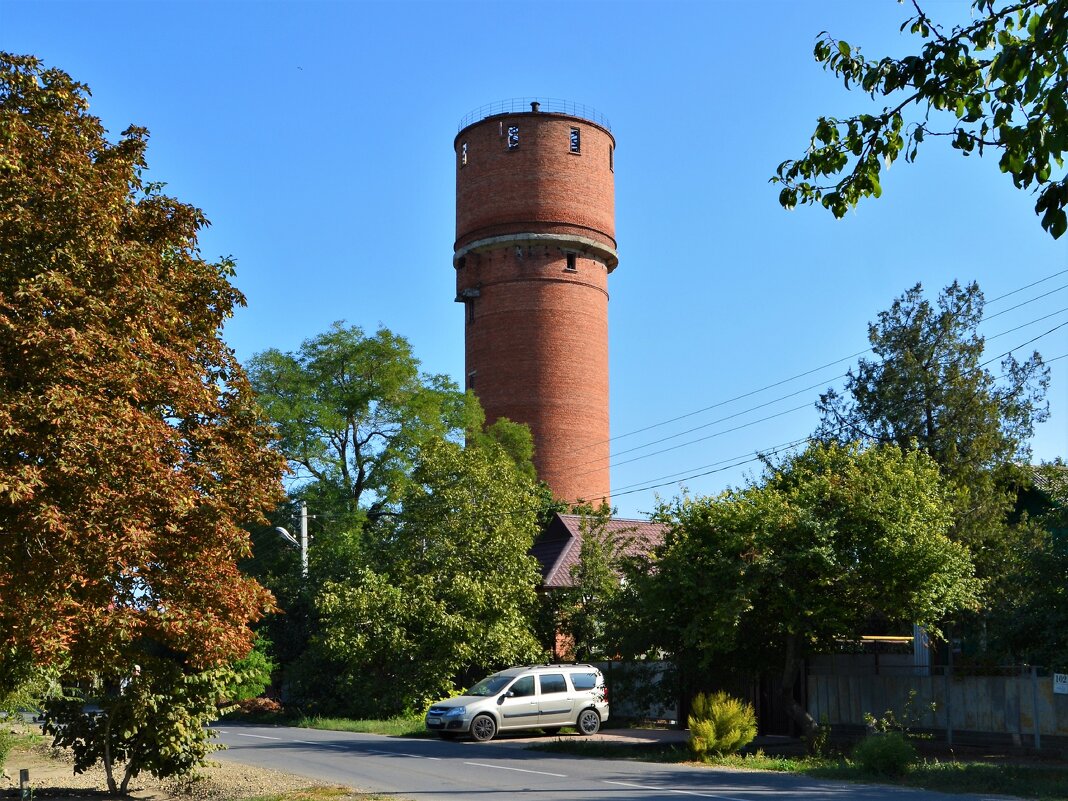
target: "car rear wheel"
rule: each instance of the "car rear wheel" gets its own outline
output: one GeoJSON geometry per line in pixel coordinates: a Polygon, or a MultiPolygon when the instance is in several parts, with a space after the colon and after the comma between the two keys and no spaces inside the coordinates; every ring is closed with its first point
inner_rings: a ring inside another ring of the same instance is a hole
{"type": "Polygon", "coordinates": [[[599,730],[601,722],[599,715],[595,709],[585,709],[580,714],[577,721],[577,729],[582,735],[587,736],[596,734],[599,730]]]}
{"type": "Polygon", "coordinates": [[[480,714],[473,719],[470,729],[471,737],[478,742],[485,742],[491,740],[496,733],[497,727],[493,718],[485,714],[480,714]]]}

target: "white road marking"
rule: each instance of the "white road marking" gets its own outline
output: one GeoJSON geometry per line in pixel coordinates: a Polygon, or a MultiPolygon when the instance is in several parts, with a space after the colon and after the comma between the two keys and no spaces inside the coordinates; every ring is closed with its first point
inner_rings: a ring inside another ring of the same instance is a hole
{"type": "Polygon", "coordinates": [[[637,789],[660,792],[667,792],[702,797],[722,799],[724,801],[748,801],[746,800],[720,794],[677,789],[665,788],[626,782],[603,780],[603,783],[637,789]]]}
{"type": "Polygon", "coordinates": [[[514,771],[563,778],[567,778],[567,775],[534,770],[481,763],[465,762],[465,765],[488,768],[514,771]]]}
{"type": "Polygon", "coordinates": [[[367,750],[365,753],[390,756],[399,756],[411,758],[432,760],[435,761],[440,761],[440,758],[426,756],[401,752],[396,752],[372,750],[367,750]]]}
{"type": "Polygon", "coordinates": [[[242,733],[237,733],[237,736],[260,739],[269,740],[281,740],[282,738],[242,733]]]}

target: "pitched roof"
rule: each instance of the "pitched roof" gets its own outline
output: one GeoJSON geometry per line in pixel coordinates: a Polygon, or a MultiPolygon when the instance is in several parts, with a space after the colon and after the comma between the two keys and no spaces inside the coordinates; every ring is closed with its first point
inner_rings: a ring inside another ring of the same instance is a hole
{"type": "MultiPolygon", "coordinates": [[[[581,515],[557,514],[546,529],[538,535],[530,552],[540,563],[544,588],[549,589],[574,586],[573,569],[579,562],[583,535],[581,515]]],[[[663,541],[668,528],[666,524],[618,518],[610,518],[605,529],[618,543],[624,556],[639,556],[650,552],[663,541]]]]}

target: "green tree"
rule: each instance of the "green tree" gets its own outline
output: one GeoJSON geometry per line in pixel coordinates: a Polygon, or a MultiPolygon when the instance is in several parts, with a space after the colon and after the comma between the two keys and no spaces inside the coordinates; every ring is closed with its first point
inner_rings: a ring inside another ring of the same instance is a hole
{"type": "Polygon", "coordinates": [[[904,453],[893,445],[861,447],[816,444],[776,466],[770,465],[762,482],[712,498],[680,499],[657,514],[672,527],[663,545],[646,569],[631,571],[618,607],[631,610],[629,648],[633,654],[660,648],[673,654],[683,672],[704,671],[726,662],[742,672],[765,673],[778,664],[779,692],[796,722],[809,734],[816,725],[791,693],[804,657],[861,633],[874,620],[892,624],[920,624],[936,635],[946,613],[973,605],[978,586],[967,549],[947,538],[950,519],[936,465],[922,452],[904,453]]]}
{"type": "Polygon", "coordinates": [[[1000,153],[999,167],[1021,189],[1033,188],[1042,227],[1057,239],[1068,229],[1068,189],[1063,158],[1068,146],[1068,8],[1067,0],[975,0],[970,22],[947,30],[929,17],[914,0],[915,15],[901,25],[924,41],[918,52],[899,58],[866,59],[860,48],[822,32],[814,48],[815,59],[851,87],[889,102],[881,111],[840,118],[820,117],[805,156],[781,163],[772,181],[783,185],[778,201],[785,208],[820,203],[839,219],[862,198],[881,195],[880,174],[901,155],[914,162],[921,144],[930,137],[945,137],[965,156],[992,148],[1000,153]],[[830,176],[844,176],[835,183],[821,183],[830,176]]]}
{"type": "Polygon", "coordinates": [[[580,661],[611,658],[615,651],[610,629],[613,603],[620,588],[624,560],[632,534],[611,524],[612,510],[606,503],[598,508],[580,507],[573,512],[581,515],[580,526],[581,542],[578,560],[571,568],[572,586],[551,591],[544,600],[551,605],[555,624],[551,635],[563,634],[570,642],[573,658],[580,661]]]}
{"type": "MultiPolygon", "coordinates": [[[[0,66],[0,539],[0,682],[18,676],[17,662],[62,667],[64,684],[98,678],[116,684],[148,650],[168,655],[158,663],[191,678],[245,656],[254,638],[248,625],[272,606],[271,594],[236,568],[250,544],[242,524],[262,518],[280,497],[282,462],[267,446],[270,436],[243,371],[220,336],[222,325],[245,300],[231,284],[232,261],[208,262],[200,256],[196,237],[207,221],[201,211],[162,193],[160,185],[145,184],[147,131],[131,126],[112,144],[99,119],[88,113],[88,88],[32,57],[2,54],[0,66]]],[[[181,696],[154,710],[158,717],[183,714],[181,696]]],[[[191,759],[155,763],[154,770],[185,769],[199,758],[190,751],[191,759]]]]}
{"type": "Polygon", "coordinates": [[[1028,442],[1035,424],[1047,418],[1048,371],[1037,352],[1021,363],[1008,353],[1001,362],[1002,379],[996,378],[983,363],[984,340],[976,331],[984,313],[984,298],[976,283],[964,287],[954,283],[942,292],[934,305],[924,297],[920,284],[907,291],[868,328],[874,359],[861,359],[856,369],[849,371],[844,394],[829,389],[817,405],[821,415],[819,438],[894,444],[905,450],[922,449],[938,464],[949,494],[954,515],[952,537],[970,546],[981,577],[1009,576],[1027,548],[1005,522],[1016,498],[1014,483],[1021,480],[1015,463],[1029,460],[1028,442]]]}
{"type": "Polygon", "coordinates": [[[104,769],[111,794],[126,795],[130,781],[144,771],[160,777],[188,774],[206,763],[207,756],[221,746],[211,742],[213,732],[207,726],[220,715],[217,700],[224,696],[229,686],[242,683],[246,680],[225,665],[200,671],[186,671],[172,659],[150,659],[143,670],[107,687],[100,696],[88,700],[77,688],[46,702],[44,732],[54,736],[53,745],[71,749],[74,757],[74,773],[82,773],[100,762],[104,769]],[[85,708],[89,700],[94,701],[98,708],[90,711],[85,708]]]}
{"type": "Polygon", "coordinates": [[[480,430],[483,418],[474,396],[460,392],[448,376],[423,374],[407,340],[383,328],[369,337],[358,327],[335,323],[331,330],[305,341],[297,353],[283,353],[273,349],[255,355],[248,365],[250,380],[278,435],[276,447],[288,459],[297,480],[305,485],[299,492],[315,501],[314,505],[352,523],[377,520],[394,512],[422,445],[446,437],[461,438],[465,432],[480,430]]]}
{"type": "Polygon", "coordinates": [[[382,715],[417,709],[452,690],[453,681],[505,665],[531,661],[542,654],[530,628],[539,569],[528,553],[536,531],[537,489],[500,446],[493,443],[465,448],[446,439],[423,444],[399,502],[402,513],[392,520],[387,534],[364,540],[362,561],[345,576],[326,583],[316,599],[321,624],[305,666],[304,685],[306,696],[318,696],[326,705],[356,715],[382,715]]]}
{"type": "MultiPolygon", "coordinates": [[[[410,612],[416,600],[406,597],[390,613],[387,608],[396,588],[394,567],[382,564],[382,555],[404,538],[398,533],[413,525],[418,468],[446,442],[455,445],[466,438],[471,447],[487,453],[506,454],[514,469],[533,483],[532,440],[527,427],[504,419],[483,430],[484,416],[475,396],[460,391],[447,376],[423,374],[407,340],[383,328],[372,335],[338,323],[325,333],[306,340],[295,354],[269,350],[255,356],[248,366],[251,380],[278,433],[276,448],[288,459],[293,472],[292,497],[306,500],[313,518],[314,545],[310,550],[310,580],[300,578],[294,554],[281,546],[272,525],[256,531],[257,557],[244,566],[275,592],[285,613],[265,620],[264,630],[275,645],[285,682],[307,701],[323,709],[344,710],[354,700],[344,686],[342,671],[352,668],[358,658],[319,644],[308,651],[308,643],[336,640],[341,623],[329,601],[334,591],[366,609],[376,605],[386,624],[406,628],[397,616],[410,612]],[[348,597],[359,586],[360,598],[348,597]]],[[[290,527],[286,509],[280,508],[273,523],[290,527]]],[[[397,692],[409,693],[408,685],[398,685],[397,692]]],[[[463,514],[459,508],[440,513],[463,514]]],[[[370,650],[358,652],[371,661],[370,650]]]]}
{"type": "Polygon", "coordinates": [[[1027,663],[1048,666],[1063,672],[1068,668],[1068,468],[1059,461],[1035,469],[1033,484],[1021,493],[1022,525],[1033,537],[1030,547],[1023,553],[1019,570],[1006,579],[1002,603],[992,610],[990,629],[991,648],[997,653],[1005,653],[1012,659],[1027,663]]]}

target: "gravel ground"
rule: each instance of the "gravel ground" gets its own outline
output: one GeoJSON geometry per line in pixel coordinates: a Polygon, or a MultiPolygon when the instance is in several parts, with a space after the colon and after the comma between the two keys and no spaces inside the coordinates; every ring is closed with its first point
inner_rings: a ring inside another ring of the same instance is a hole
{"type": "MultiPolygon", "coordinates": [[[[234,763],[213,762],[209,767],[202,768],[194,778],[185,780],[159,780],[145,772],[130,781],[129,796],[144,801],[233,801],[264,796],[277,796],[311,788],[332,786],[305,777],[234,763]]],[[[79,775],[73,774],[73,764],[67,752],[51,748],[46,739],[30,747],[18,745],[9,753],[5,767],[5,774],[0,780],[0,795],[18,796],[20,769],[29,769],[34,798],[63,798],[67,801],[100,801],[107,788],[105,773],[99,766],[79,775]]],[[[339,790],[334,800],[362,798],[351,791],[343,792],[339,790]]]]}

